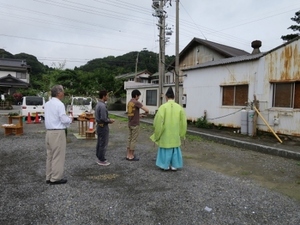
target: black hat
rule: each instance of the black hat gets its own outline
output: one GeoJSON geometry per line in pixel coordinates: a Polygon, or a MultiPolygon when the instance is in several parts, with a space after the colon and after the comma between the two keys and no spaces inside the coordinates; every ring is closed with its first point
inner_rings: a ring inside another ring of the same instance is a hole
{"type": "Polygon", "coordinates": [[[166,93],[167,98],[171,98],[174,99],[174,93],[172,87],[169,87],[166,93]]]}

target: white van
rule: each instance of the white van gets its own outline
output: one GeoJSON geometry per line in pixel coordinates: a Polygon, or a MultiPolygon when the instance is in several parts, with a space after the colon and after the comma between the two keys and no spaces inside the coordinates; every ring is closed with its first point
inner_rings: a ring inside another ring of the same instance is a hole
{"type": "Polygon", "coordinates": [[[31,117],[35,117],[37,112],[39,117],[44,117],[44,109],[45,101],[44,97],[34,96],[24,96],[22,101],[21,110],[21,115],[27,118],[28,114],[28,112],[31,117]]]}
{"type": "Polygon", "coordinates": [[[92,98],[90,97],[72,97],[71,101],[71,105],[69,106],[68,107],[67,111],[70,112],[72,112],[74,118],[78,118],[79,115],[86,112],[92,112],[92,98]]]}

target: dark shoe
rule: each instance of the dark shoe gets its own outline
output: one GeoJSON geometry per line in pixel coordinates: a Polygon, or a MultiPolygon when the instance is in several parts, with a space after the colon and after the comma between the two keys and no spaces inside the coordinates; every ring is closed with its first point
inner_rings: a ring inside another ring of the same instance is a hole
{"type": "Polygon", "coordinates": [[[131,158],[126,158],[126,160],[131,161],[139,161],[139,158],[133,157],[135,158],[129,159],[131,158]]]}
{"type": "Polygon", "coordinates": [[[50,184],[50,180],[46,180],[46,184],[50,184]]]}
{"type": "Polygon", "coordinates": [[[67,179],[62,179],[57,181],[51,182],[50,180],[50,185],[63,184],[67,183],[67,179]]]}

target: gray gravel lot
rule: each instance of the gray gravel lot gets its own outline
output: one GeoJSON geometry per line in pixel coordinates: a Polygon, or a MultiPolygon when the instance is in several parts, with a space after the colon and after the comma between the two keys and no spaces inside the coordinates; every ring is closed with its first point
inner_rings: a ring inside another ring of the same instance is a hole
{"type": "MultiPolygon", "coordinates": [[[[107,167],[100,167],[95,162],[95,140],[78,140],[73,134],[77,129],[77,124],[73,123],[69,129],[65,170],[65,175],[68,180],[67,184],[50,186],[45,183],[45,166],[46,154],[44,141],[45,137],[44,124],[25,124],[24,135],[17,137],[13,135],[4,137],[4,130],[0,130],[0,166],[1,174],[0,189],[1,193],[0,206],[0,224],[103,224],[122,225],[128,224],[163,225],[202,224],[207,225],[230,224],[287,224],[296,225],[300,224],[300,203],[288,197],[262,187],[253,181],[229,176],[207,169],[200,169],[192,164],[186,163],[181,171],[173,172],[164,172],[156,168],[154,160],[156,149],[149,139],[151,128],[143,128],[136,151],[141,160],[137,162],[127,162],[125,158],[127,131],[125,122],[117,121],[110,126],[111,130],[107,158],[112,164],[107,167]]],[[[203,141],[198,149],[212,148],[216,151],[224,151],[224,145],[203,141]]],[[[233,157],[242,157],[243,149],[238,149],[240,154],[233,154],[237,148],[226,146],[226,150],[230,152],[233,157]]],[[[6,123],[7,117],[0,117],[1,124],[6,123]]]]}

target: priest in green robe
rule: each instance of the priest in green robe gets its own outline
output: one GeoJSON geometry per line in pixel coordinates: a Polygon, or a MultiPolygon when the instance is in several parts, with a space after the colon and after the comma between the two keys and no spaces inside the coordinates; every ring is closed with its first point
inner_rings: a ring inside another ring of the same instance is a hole
{"type": "Polygon", "coordinates": [[[187,121],[185,112],[183,108],[178,104],[174,100],[174,92],[170,86],[166,93],[166,103],[160,106],[155,116],[153,124],[154,126],[154,134],[149,138],[158,145],[158,150],[156,160],[156,165],[160,168],[164,170],[171,170],[175,171],[179,168],[183,168],[183,162],[181,148],[181,139],[184,139],[186,134],[187,128],[187,121]]]}

